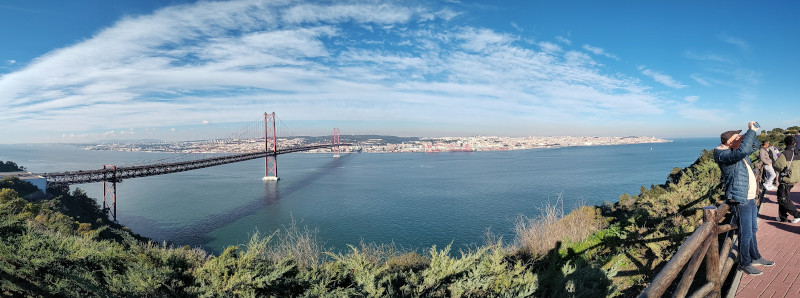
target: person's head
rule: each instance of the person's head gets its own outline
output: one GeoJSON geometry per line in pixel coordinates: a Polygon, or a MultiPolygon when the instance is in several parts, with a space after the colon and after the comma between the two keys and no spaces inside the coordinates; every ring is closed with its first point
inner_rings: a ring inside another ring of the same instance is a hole
{"type": "Polygon", "coordinates": [[[790,148],[795,146],[796,142],[793,136],[786,136],[783,141],[786,146],[787,149],[791,149],[790,148]]]}
{"type": "Polygon", "coordinates": [[[766,141],[762,142],[762,147],[768,148],[771,145],[769,141],[766,141]]]}
{"type": "Polygon", "coordinates": [[[741,144],[742,138],[742,136],[738,134],[742,131],[740,130],[734,130],[730,131],[727,131],[721,134],[720,139],[721,137],[721,143],[733,149],[738,149],[741,144]]]}

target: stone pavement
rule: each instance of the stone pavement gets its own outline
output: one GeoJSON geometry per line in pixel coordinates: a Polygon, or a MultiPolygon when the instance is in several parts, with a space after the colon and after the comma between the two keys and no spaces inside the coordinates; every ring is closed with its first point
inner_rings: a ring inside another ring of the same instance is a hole
{"type": "MultiPolygon", "coordinates": [[[[776,265],[771,267],[756,267],[763,271],[763,275],[751,276],[742,273],[735,297],[800,297],[800,223],[795,224],[775,221],[778,212],[778,206],[776,200],[776,191],[767,191],[759,213],[757,239],[760,252],[764,258],[775,261],[776,265]]],[[[800,182],[790,190],[790,198],[797,207],[800,202],[800,182]]],[[[790,214],[789,219],[793,219],[790,214]]]]}

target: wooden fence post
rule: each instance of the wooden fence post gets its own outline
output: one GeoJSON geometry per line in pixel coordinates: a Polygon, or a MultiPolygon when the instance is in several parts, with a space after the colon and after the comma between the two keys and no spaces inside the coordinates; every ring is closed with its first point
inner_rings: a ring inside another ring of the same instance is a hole
{"type": "Polygon", "coordinates": [[[718,231],[717,213],[716,215],[717,208],[713,206],[707,206],[703,208],[704,218],[704,222],[712,222],[714,225],[713,232],[708,237],[707,241],[710,241],[710,245],[706,252],[705,261],[706,259],[706,278],[708,282],[712,283],[714,289],[711,294],[715,297],[720,297],[721,293],[721,288],[722,282],[720,281],[719,260],[719,246],[717,229],[718,231]]]}

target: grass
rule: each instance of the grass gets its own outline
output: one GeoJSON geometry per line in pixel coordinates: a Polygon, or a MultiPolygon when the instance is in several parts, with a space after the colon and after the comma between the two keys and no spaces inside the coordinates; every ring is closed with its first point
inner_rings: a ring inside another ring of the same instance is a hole
{"type": "Polygon", "coordinates": [[[522,216],[518,217],[515,227],[515,233],[514,250],[527,254],[534,258],[542,257],[549,251],[555,248],[558,242],[570,241],[575,242],[582,241],[597,231],[606,227],[608,223],[596,212],[600,209],[587,206],[578,207],[569,214],[565,214],[563,207],[563,199],[560,194],[555,203],[546,203],[541,209],[541,216],[534,218],[529,218],[522,216]]]}

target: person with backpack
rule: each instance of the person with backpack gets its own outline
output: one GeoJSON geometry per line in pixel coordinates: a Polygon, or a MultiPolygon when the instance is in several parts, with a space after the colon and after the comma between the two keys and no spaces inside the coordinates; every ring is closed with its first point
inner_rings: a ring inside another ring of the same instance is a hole
{"type": "Polygon", "coordinates": [[[786,149],[781,155],[773,164],[774,169],[779,173],[779,184],[777,192],[777,199],[779,207],[778,216],[776,220],[783,222],[788,221],[787,217],[787,213],[793,216],[792,223],[800,222],[800,214],[793,202],[789,197],[789,193],[792,188],[800,179],[800,160],[795,163],[793,159],[800,159],[800,150],[796,146],[795,138],[791,136],[786,136],[784,142],[786,149]]]}

